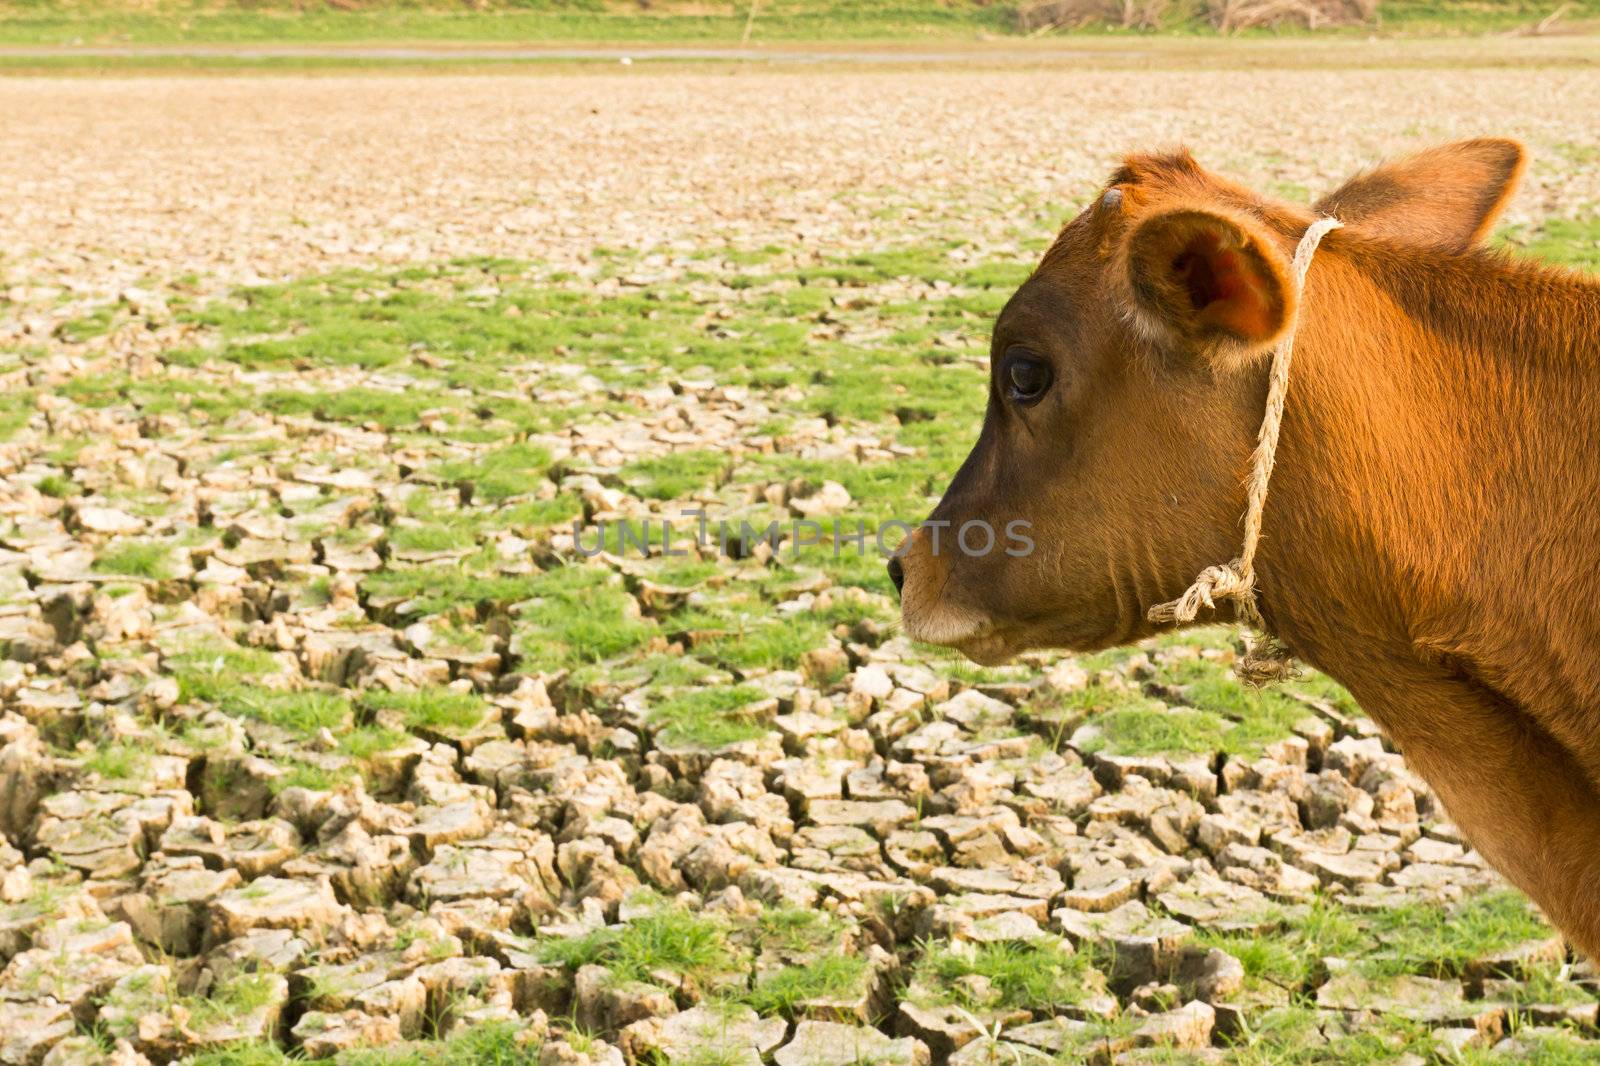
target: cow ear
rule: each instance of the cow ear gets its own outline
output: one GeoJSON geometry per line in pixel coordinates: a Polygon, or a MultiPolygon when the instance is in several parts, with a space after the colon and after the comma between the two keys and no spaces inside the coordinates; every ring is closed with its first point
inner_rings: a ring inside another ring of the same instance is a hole
{"type": "Polygon", "coordinates": [[[1485,238],[1517,188],[1527,161],[1521,144],[1507,139],[1476,139],[1444,145],[1387,164],[1351,180],[1316,204],[1318,214],[1330,215],[1369,234],[1390,239],[1463,251],[1485,238]]]}
{"type": "Polygon", "coordinates": [[[1149,331],[1207,356],[1241,358],[1263,351],[1281,338],[1293,315],[1295,295],[1286,264],[1268,236],[1248,220],[1199,208],[1184,208],[1159,212],[1139,222],[1126,244],[1127,275],[1138,319],[1149,331]]]}

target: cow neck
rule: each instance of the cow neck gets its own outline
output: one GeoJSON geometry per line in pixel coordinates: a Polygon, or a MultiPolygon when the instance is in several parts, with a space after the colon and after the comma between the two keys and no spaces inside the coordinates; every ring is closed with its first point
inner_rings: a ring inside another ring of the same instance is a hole
{"type": "Polygon", "coordinates": [[[1313,222],[1299,241],[1291,264],[1295,298],[1290,322],[1271,359],[1266,404],[1246,486],[1245,529],[1241,554],[1230,562],[1207,567],[1178,599],[1153,606],[1147,615],[1153,623],[1192,623],[1202,605],[1214,610],[1218,599],[1234,603],[1236,620],[1260,634],[1234,668],[1241,678],[1253,686],[1287,678],[1293,671],[1293,658],[1287,647],[1268,634],[1257,603],[1255,587],[1255,557],[1260,537],[1262,518],[1276,456],[1306,276],[1318,245],[1327,233],[1343,225],[1335,218],[1325,217],[1313,222]]]}

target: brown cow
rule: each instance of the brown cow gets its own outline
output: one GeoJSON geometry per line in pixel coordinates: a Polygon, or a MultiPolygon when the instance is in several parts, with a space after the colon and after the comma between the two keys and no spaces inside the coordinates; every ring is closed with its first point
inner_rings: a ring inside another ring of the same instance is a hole
{"type": "MultiPolygon", "coordinates": [[[[1477,139],[1428,151],[1355,178],[1315,207],[1347,224],[1322,240],[1302,293],[1287,403],[1256,564],[1260,608],[1268,629],[1296,655],[1342,682],[1440,795],[1453,819],[1492,864],[1528,893],[1583,952],[1600,959],[1600,283],[1579,273],[1541,266],[1478,247],[1519,181],[1525,157],[1515,142],[1477,139]]],[[[1208,173],[1185,153],[1130,157],[1096,203],[1069,224],[1001,314],[993,331],[988,409],[979,440],[932,516],[953,530],[968,522],[1029,523],[1032,552],[956,550],[950,531],[938,552],[925,525],[892,565],[908,634],[992,663],[1027,647],[1101,648],[1153,635],[1147,609],[1180,596],[1201,569],[1239,554],[1246,469],[1263,411],[1269,354],[1291,323],[1297,297],[1285,264],[1315,215],[1208,173]]]]}

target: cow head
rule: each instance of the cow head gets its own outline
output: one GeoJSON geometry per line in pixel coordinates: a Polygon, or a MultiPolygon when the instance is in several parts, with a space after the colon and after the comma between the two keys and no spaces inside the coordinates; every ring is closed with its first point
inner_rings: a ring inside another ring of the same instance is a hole
{"type": "MultiPolygon", "coordinates": [[[[1131,157],[1089,207],[1064,228],[1035,271],[1003,308],[992,333],[987,411],[979,439],[931,516],[889,565],[901,593],[905,630],[914,639],[952,646],[979,662],[996,662],[1030,646],[1093,649],[1148,636],[1147,608],[1180,595],[1200,569],[1238,554],[1246,470],[1264,407],[1267,357],[1293,321],[1296,297],[1288,266],[1296,240],[1315,216],[1303,208],[1271,202],[1201,169],[1187,153],[1131,157]]],[[[1435,150],[1352,180],[1317,207],[1374,236],[1464,247],[1481,238],[1520,174],[1522,151],[1509,141],[1477,141],[1435,150]]]]}

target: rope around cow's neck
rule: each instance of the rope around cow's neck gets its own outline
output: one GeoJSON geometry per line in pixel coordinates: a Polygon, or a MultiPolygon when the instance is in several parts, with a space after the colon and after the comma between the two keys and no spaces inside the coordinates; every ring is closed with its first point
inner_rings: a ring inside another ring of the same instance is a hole
{"type": "Polygon", "coordinates": [[[1261,530],[1262,515],[1272,472],[1286,396],[1295,335],[1306,275],[1317,247],[1326,233],[1343,225],[1336,218],[1324,217],[1311,224],[1298,244],[1292,260],[1293,282],[1297,297],[1292,321],[1272,360],[1267,401],[1248,480],[1243,547],[1240,556],[1228,564],[1208,566],[1178,599],[1151,607],[1148,616],[1153,623],[1185,623],[1193,621],[1201,605],[1214,610],[1218,599],[1234,601],[1236,620],[1261,634],[1261,639],[1249,645],[1246,655],[1235,665],[1236,672],[1246,682],[1256,686],[1288,678],[1294,669],[1291,651],[1267,632],[1256,599],[1254,561],[1261,530]]]}

